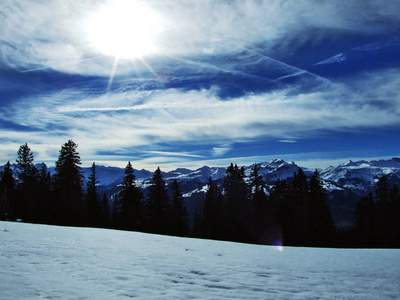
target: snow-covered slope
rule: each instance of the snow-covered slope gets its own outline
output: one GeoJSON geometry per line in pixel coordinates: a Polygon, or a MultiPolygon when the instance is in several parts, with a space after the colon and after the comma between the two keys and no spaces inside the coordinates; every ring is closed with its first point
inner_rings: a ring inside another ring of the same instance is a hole
{"type": "Polygon", "coordinates": [[[400,250],[381,250],[329,249],[264,246],[154,235],[132,232],[85,228],[61,227],[20,223],[0,222],[0,299],[121,299],[128,298],[151,299],[332,299],[397,299],[400,294],[400,250]]]}

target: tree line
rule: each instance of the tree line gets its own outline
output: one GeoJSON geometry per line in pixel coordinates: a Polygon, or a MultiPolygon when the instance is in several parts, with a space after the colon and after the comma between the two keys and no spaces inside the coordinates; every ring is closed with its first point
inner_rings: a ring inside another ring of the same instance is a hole
{"type": "Polygon", "coordinates": [[[257,164],[253,164],[248,180],[245,171],[232,163],[226,170],[226,174],[222,182],[215,182],[209,177],[206,194],[193,219],[190,223],[183,195],[176,179],[168,186],[159,167],[154,173],[149,187],[143,191],[137,186],[134,171],[130,161],[126,166],[120,190],[109,199],[106,194],[99,196],[96,163],[92,164],[90,175],[85,182],[80,166],[81,162],[76,143],[70,140],[62,146],[55,164],[55,174],[51,176],[44,163],[40,169],[35,168],[33,154],[27,143],[19,147],[15,172],[8,161],[0,175],[0,220],[21,220],[29,222],[60,225],[101,227],[180,236],[187,236],[261,244],[303,246],[334,247],[399,247],[399,220],[400,200],[398,186],[389,189],[385,176],[379,181],[375,200],[372,194],[359,200],[354,212],[354,227],[346,231],[338,231],[333,220],[321,179],[317,170],[309,179],[301,169],[289,179],[276,181],[270,193],[266,193],[266,184],[257,164]]]}
{"type": "Polygon", "coordinates": [[[92,164],[91,171],[86,183],[81,168],[81,160],[77,149],[78,145],[70,139],[62,146],[55,164],[55,173],[52,177],[44,163],[39,171],[35,166],[33,154],[27,143],[20,146],[16,163],[16,169],[15,173],[9,160],[0,174],[0,220],[21,220],[29,222],[59,225],[104,227],[183,236],[189,235],[188,217],[184,200],[177,181],[173,182],[171,186],[167,187],[160,169],[155,170],[146,198],[136,185],[134,172],[131,163],[127,164],[120,191],[109,201],[107,195],[98,195],[98,180],[95,163],[92,164]]]}

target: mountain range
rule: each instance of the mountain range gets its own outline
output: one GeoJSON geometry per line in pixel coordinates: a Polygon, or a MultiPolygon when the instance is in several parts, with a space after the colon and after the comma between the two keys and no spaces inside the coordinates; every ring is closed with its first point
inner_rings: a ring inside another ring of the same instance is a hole
{"type": "MultiPolygon", "coordinates": [[[[337,225],[344,226],[350,225],[352,221],[352,212],[357,201],[362,197],[375,190],[375,185],[381,176],[385,175],[390,185],[396,184],[400,187],[400,158],[393,158],[388,160],[350,161],[336,166],[332,166],[318,170],[328,197],[327,201],[337,225]]],[[[176,179],[185,198],[187,207],[190,215],[194,215],[195,211],[200,207],[207,189],[207,182],[210,177],[222,190],[223,180],[226,173],[226,167],[214,167],[204,166],[195,170],[183,168],[163,173],[167,186],[176,179]]],[[[273,159],[268,162],[259,163],[260,172],[265,180],[265,189],[268,194],[277,180],[289,179],[301,168],[307,176],[311,176],[315,170],[298,166],[295,162],[287,162],[281,159],[273,159]]],[[[124,168],[100,166],[99,164],[96,168],[99,184],[98,192],[110,196],[118,192],[124,176],[124,168]]],[[[153,172],[144,169],[140,170],[135,169],[136,183],[146,194],[146,189],[151,183],[153,172]]],[[[87,180],[91,171],[90,167],[83,167],[82,172],[87,180]]],[[[249,178],[252,165],[244,167],[247,180],[249,178]]],[[[50,174],[55,174],[54,167],[49,167],[50,174]]]]}
{"type": "MultiPolygon", "coordinates": [[[[400,158],[393,158],[389,160],[352,161],[336,166],[332,166],[318,170],[328,197],[327,201],[331,209],[333,217],[338,225],[343,226],[351,225],[352,220],[352,212],[357,201],[362,197],[375,190],[375,184],[382,175],[386,176],[390,185],[396,184],[400,187],[400,158]]],[[[164,178],[168,186],[176,178],[185,197],[188,210],[191,215],[199,208],[207,190],[207,181],[211,177],[222,190],[223,180],[226,173],[226,167],[214,167],[204,166],[195,170],[181,168],[168,172],[163,172],[164,178]]],[[[260,171],[266,183],[266,192],[269,193],[277,180],[289,179],[301,168],[307,176],[311,176],[315,170],[298,166],[295,162],[287,162],[281,159],[273,159],[268,162],[259,163],[260,171]]],[[[97,174],[99,181],[99,191],[111,195],[118,192],[120,184],[124,175],[124,169],[113,167],[97,166],[97,174]]],[[[146,170],[135,170],[137,185],[144,190],[150,185],[153,172],[146,170]]],[[[246,178],[249,178],[252,165],[244,167],[246,178]]],[[[90,175],[90,168],[82,168],[86,178],[90,175]]]]}

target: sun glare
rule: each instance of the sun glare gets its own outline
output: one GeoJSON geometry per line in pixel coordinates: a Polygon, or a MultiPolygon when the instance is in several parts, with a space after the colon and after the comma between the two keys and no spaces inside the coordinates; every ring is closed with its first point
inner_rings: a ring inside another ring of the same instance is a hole
{"type": "Polygon", "coordinates": [[[92,46],[102,53],[120,58],[136,58],[156,52],[156,38],[162,29],[162,18],[146,4],[140,1],[119,0],[109,1],[108,3],[97,10],[88,18],[86,26],[87,32],[92,46]]]}

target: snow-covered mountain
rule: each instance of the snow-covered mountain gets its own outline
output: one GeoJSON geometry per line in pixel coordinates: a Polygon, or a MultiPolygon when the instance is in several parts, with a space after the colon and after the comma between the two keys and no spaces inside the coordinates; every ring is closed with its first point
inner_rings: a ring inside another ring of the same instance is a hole
{"type": "MultiPolygon", "coordinates": [[[[333,216],[337,223],[351,223],[352,216],[351,212],[354,208],[355,203],[363,196],[374,191],[376,183],[382,175],[387,176],[389,184],[400,184],[400,158],[393,158],[389,160],[352,161],[336,166],[332,166],[318,170],[328,194],[328,204],[331,208],[333,216]]],[[[197,208],[207,189],[207,183],[210,176],[221,188],[227,167],[216,167],[204,166],[195,170],[181,168],[168,172],[163,172],[165,181],[169,186],[175,178],[179,183],[182,192],[187,200],[188,211],[193,213],[197,208]]],[[[268,162],[259,163],[260,171],[264,178],[268,192],[277,180],[289,179],[301,168],[294,162],[287,162],[281,159],[273,159],[268,162]]],[[[112,195],[119,191],[124,175],[124,168],[108,167],[98,165],[96,169],[99,182],[99,192],[112,195]]],[[[144,190],[150,185],[153,172],[146,170],[134,170],[138,186],[144,190]]],[[[312,176],[314,169],[302,168],[306,176],[312,176]]],[[[252,165],[244,166],[247,179],[250,175],[252,165]]],[[[90,175],[90,168],[81,168],[86,178],[90,175]]],[[[54,168],[50,167],[49,171],[54,174],[54,168]]]]}
{"type": "Polygon", "coordinates": [[[325,181],[336,185],[345,189],[348,189],[360,195],[364,195],[373,190],[375,184],[379,179],[383,175],[387,176],[389,181],[394,184],[400,181],[400,158],[392,158],[391,160],[365,161],[364,160],[355,162],[351,161],[340,165],[336,167],[329,167],[321,171],[321,176],[325,181]]]}

